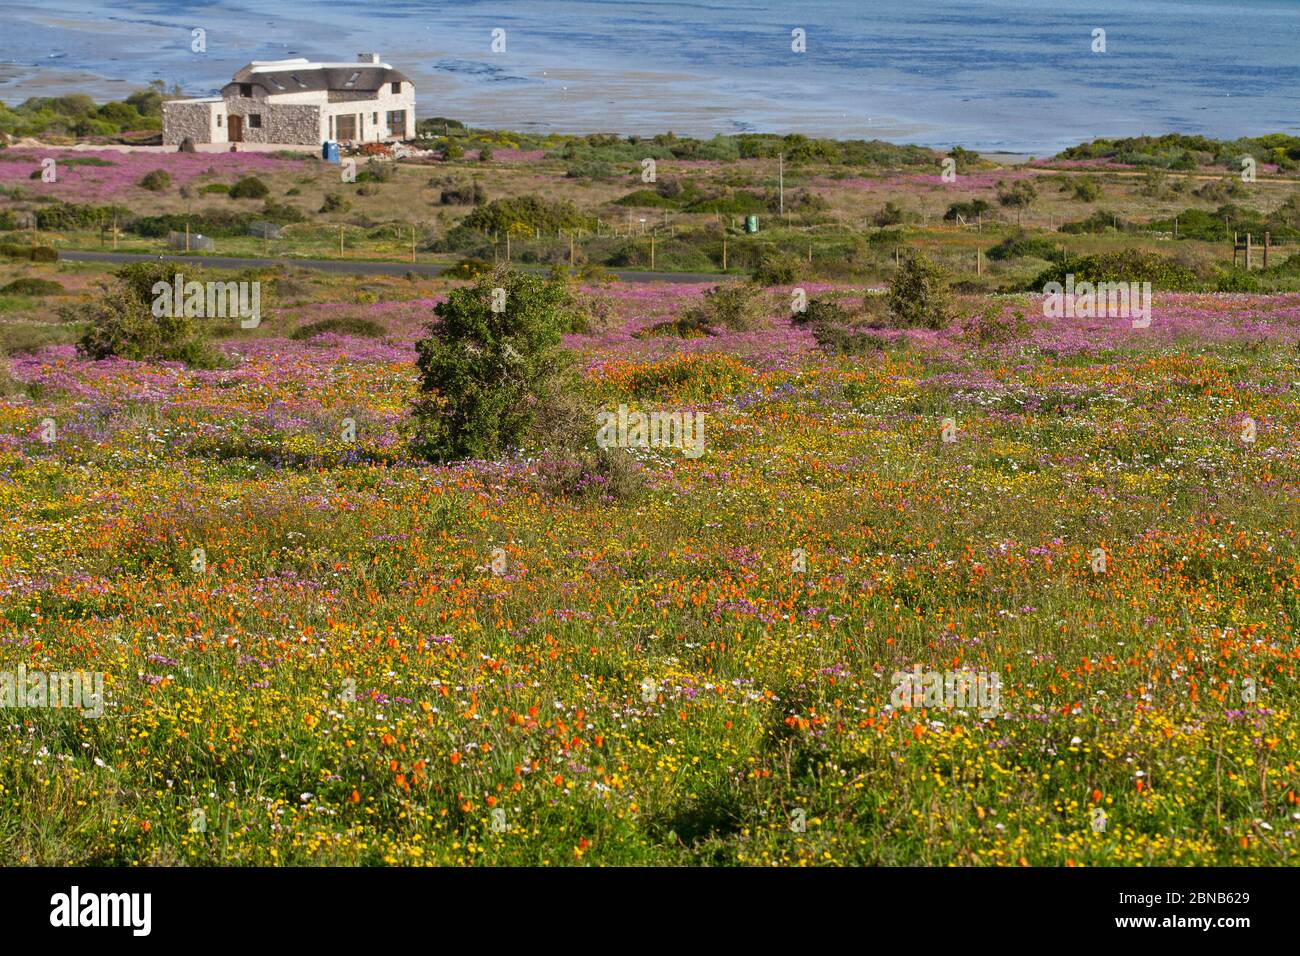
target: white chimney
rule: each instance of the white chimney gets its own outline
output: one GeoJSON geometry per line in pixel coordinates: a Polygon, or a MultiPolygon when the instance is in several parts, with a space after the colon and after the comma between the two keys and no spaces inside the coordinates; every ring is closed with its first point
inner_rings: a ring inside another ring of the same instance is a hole
{"type": "Polygon", "coordinates": [[[358,53],[357,58],[358,62],[370,64],[380,64],[380,55],[377,53],[358,53]]]}

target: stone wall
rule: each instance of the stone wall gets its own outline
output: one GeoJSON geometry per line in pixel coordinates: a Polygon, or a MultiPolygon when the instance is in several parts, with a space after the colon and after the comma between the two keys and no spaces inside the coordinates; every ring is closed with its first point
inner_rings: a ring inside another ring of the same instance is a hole
{"type": "Polygon", "coordinates": [[[163,140],[166,145],[178,145],[188,136],[194,143],[208,143],[213,141],[211,130],[211,116],[213,103],[174,101],[163,103],[163,119],[164,123],[163,140]]]}
{"type": "Polygon", "coordinates": [[[320,146],[320,108],[314,105],[296,104],[273,104],[263,100],[244,98],[233,98],[226,101],[229,114],[243,117],[243,141],[259,143],[296,144],[320,146]],[[253,128],[247,119],[250,114],[261,114],[261,128],[253,128]]]}

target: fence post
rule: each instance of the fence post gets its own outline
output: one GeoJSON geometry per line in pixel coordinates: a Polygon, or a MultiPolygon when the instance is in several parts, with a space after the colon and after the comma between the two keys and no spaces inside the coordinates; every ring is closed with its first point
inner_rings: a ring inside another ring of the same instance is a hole
{"type": "Polygon", "coordinates": [[[339,253],[341,257],[344,255],[344,225],[339,225],[339,253]]]}

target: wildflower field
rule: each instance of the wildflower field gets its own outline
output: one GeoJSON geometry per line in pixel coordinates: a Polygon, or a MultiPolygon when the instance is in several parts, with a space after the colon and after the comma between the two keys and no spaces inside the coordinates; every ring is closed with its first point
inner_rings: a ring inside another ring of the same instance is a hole
{"type": "MultiPolygon", "coordinates": [[[[829,356],[775,304],[765,328],[696,339],[634,336],[681,312],[703,288],[623,283],[601,291],[615,314],[607,331],[566,339],[600,403],[703,412],[706,452],[694,460],[671,448],[635,450],[646,480],[638,494],[553,495],[544,458],[434,466],[411,459],[404,436],[416,384],[414,343],[447,283],[417,299],[284,306],[258,335],[224,341],[228,369],[79,358],[69,344],[38,347],[9,360],[20,390],[0,400],[0,669],[103,672],[104,716],[50,708],[0,710],[0,863],[19,864],[1279,865],[1295,860],[1300,823],[1297,691],[1300,295],[1157,294],[1149,329],[1116,319],[1044,319],[1030,296],[992,300],[1029,318],[1019,339],[984,346],[961,331],[894,331],[865,356],[829,356]],[[998,713],[892,702],[893,674],[915,668],[996,672],[1002,690],[998,713]],[[387,329],[384,338],[287,337],[297,321],[335,314],[367,317],[387,329]]],[[[829,284],[818,295],[862,294],[829,284]]]]}

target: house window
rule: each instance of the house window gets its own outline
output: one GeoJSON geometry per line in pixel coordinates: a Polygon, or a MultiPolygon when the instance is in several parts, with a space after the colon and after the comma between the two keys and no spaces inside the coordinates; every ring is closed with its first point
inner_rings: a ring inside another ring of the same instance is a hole
{"type": "Polygon", "coordinates": [[[223,118],[221,114],[216,114],[216,126],[220,129],[223,125],[223,118]]]}
{"type": "Polygon", "coordinates": [[[251,98],[253,95],[252,88],[252,84],[244,83],[239,84],[239,92],[241,97],[246,97],[251,98]]]}
{"type": "Polygon", "coordinates": [[[387,122],[390,132],[404,136],[406,128],[406,110],[400,110],[387,112],[387,122]]]}
{"type": "Polygon", "coordinates": [[[340,141],[347,141],[356,139],[356,117],[353,115],[338,115],[335,120],[336,139],[340,141]]]}
{"type": "Polygon", "coordinates": [[[400,95],[401,91],[401,81],[396,81],[391,83],[391,93],[394,95],[400,95]]]}
{"type": "Polygon", "coordinates": [[[261,114],[249,114],[248,119],[250,128],[258,129],[262,127],[261,118],[262,120],[261,114]]]}

